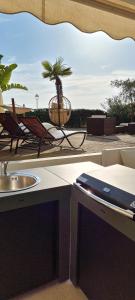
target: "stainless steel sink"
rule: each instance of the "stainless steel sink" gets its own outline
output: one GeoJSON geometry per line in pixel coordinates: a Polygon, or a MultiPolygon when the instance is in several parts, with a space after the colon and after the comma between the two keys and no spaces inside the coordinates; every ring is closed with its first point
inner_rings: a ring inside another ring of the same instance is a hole
{"type": "Polygon", "coordinates": [[[15,173],[5,176],[0,176],[0,192],[13,192],[22,190],[26,189],[31,188],[38,184],[40,181],[39,177],[28,174],[15,173]]]}

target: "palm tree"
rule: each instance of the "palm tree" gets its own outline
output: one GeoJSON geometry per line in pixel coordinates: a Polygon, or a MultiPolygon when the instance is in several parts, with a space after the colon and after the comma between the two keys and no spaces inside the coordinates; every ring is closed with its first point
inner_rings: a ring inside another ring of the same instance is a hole
{"type": "MultiPolygon", "coordinates": [[[[63,58],[60,57],[56,59],[56,61],[53,65],[48,61],[46,61],[42,62],[42,66],[43,66],[45,70],[42,74],[43,78],[49,78],[51,82],[52,81],[55,80],[56,89],[58,104],[58,113],[60,112],[60,108],[62,108],[62,101],[63,93],[62,86],[62,82],[60,78],[61,77],[68,76],[72,74],[71,68],[70,67],[66,67],[63,63],[63,58]]],[[[60,114],[59,116],[59,126],[60,124],[60,114]]]]}
{"type": "MultiPolygon", "coordinates": [[[[13,70],[15,70],[17,68],[17,64],[12,64],[8,66],[6,66],[2,64],[1,65],[1,61],[3,57],[3,55],[0,55],[0,106],[1,106],[2,104],[3,106],[3,100],[2,93],[11,89],[20,89],[27,90],[27,87],[21,85],[16,83],[9,83],[13,70]]],[[[0,109],[1,112],[3,112],[3,109],[0,107],[0,109]]]]}

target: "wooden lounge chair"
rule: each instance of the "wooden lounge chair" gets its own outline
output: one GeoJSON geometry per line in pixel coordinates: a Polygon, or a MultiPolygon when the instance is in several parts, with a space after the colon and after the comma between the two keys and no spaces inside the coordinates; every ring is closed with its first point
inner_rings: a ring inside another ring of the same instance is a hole
{"type": "MultiPolygon", "coordinates": [[[[8,138],[10,137],[11,140],[10,145],[10,151],[12,150],[13,142],[14,141],[16,141],[15,153],[17,153],[17,150],[19,145],[19,141],[21,141],[21,144],[25,142],[26,142],[27,146],[30,142],[30,144],[34,141],[38,142],[36,143],[36,147],[37,145],[39,141],[37,141],[37,137],[32,135],[28,130],[26,130],[20,126],[18,125],[17,121],[13,118],[11,114],[4,113],[0,113],[0,122],[2,125],[4,131],[8,132],[8,138]]],[[[35,151],[35,148],[34,149],[35,151]]]]}
{"type": "MultiPolygon", "coordinates": [[[[19,120],[31,133],[39,137],[40,137],[40,143],[42,146],[42,142],[48,142],[51,144],[56,144],[57,146],[59,145],[66,139],[69,144],[72,148],[77,149],[81,147],[84,142],[86,134],[86,132],[84,131],[76,131],[64,130],[66,129],[56,127],[49,123],[41,123],[39,119],[35,117],[20,117],[19,120]],[[70,137],[74,137],[76,135],[80,135],[81,137],[81,139],[78,144],[71,142],[70,137]]],[[[40,148],[39,150],[39,155],[40,153],[40,148]]]]}
{"type": "Polygon", "coordinates": [[[42,145],[45,145],[50,139],[51,141],[51,137],[38,118],[34,117],[19,117],[18,120],[18,124],[19,128],[23,131],[24,135],[24,137],[20,146],[19,145],[19,138],[17,141],[15,153],[17,153],[19,147],[27,148],[36,150],[35,149],[36,146],[38,149],[37,157],[41,156],[40,155],[42,145]]]}
{"type": "Polygon", "coordinates": [[[50,135],[51,135],[52,139],[51,141],[54,142],[58,141],[59,142],[59,146],[64,140],[68,140],[67,141],[72,148],[77,149],[81,147],[84,142],[86,135],[86,131],[77,131],[67,130],[61,127],[58,127],[46,122],[44,123],[42,123],[42,124],[50,135]],[[76,136],[80,135],[81,137],[79,142],[77,143],[74,142],[74,141],[75,140],[71,141],[70,137],[74,137],[76,134],[76,136]]]}
{"type": "Polygon", "coordinates": [[[17,139],[19,137],[23,135],[23,132],[19,129],[18,125],[10,114],[2,113],[0,113],[0,121],[1,127],[0,138],[2,143],[5,143],[7,141],[8,144],[10,141],[10,152],[12,151],[13,141],[17,139]]]}
{"type": "Polygon", "coordinates": [[[7,145],[9,148],[10,153],[12,150],[11,143],[11,139],[9,135],[7,134],[3,134],[5,133],[1,134],[0,135],[0,150],[4,149],[7,145]]]}

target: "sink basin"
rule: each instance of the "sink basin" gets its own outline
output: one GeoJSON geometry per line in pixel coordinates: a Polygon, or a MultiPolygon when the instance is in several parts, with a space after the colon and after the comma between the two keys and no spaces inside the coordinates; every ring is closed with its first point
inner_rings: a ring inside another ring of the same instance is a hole
{"type": "Polygon", "coordinates": [[[0,176],[0,192],[13,192],[22,190],[26,189],[31,188],[39,183],[40,181],[39,177],[27,174],[15,173],[17,174],[11,174],[7,176],[0,176]]]}

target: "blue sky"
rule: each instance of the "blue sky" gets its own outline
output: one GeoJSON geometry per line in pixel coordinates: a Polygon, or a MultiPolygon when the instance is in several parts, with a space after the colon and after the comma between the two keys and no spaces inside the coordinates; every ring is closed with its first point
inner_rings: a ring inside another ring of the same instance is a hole
{"type": "Polygon", "coordinates": [[[43,108],[48,107],[48,103],[51,97],[55,95],[55,83],[41,77],[43,70],[41,62],[47,60],[54,63],[57,57],[63,57],[65,64],[72,67],[73,75],[69,77],[62,79],[64,95],[70,100],[73,108],[101,108],[101,103],[103,103],[107,97],[114,95],[116,91],[110,87],[110,81],[116,79],[135,78],[135,42],[131,39],[126,39],[118,41],[112,39],[104,33],[100,32],[91,34],[83,33],[73,26],[67,23],[56,25],[46,25],[28,13],[20,13],[22,14],[8,15],[0,14],[0,35],[1,39],[0,48],[0,53],[4,55],[3,64],[17,63],[18,67],[14,72],[11,81],[28,86],[28,91],[14,90],[2,93],[6,104],[10,104],[10,100],[13,96],[17,104],[21,105],[24,104],[35,109],[35,94],[39,93],[39,107],[43,108]]]}

